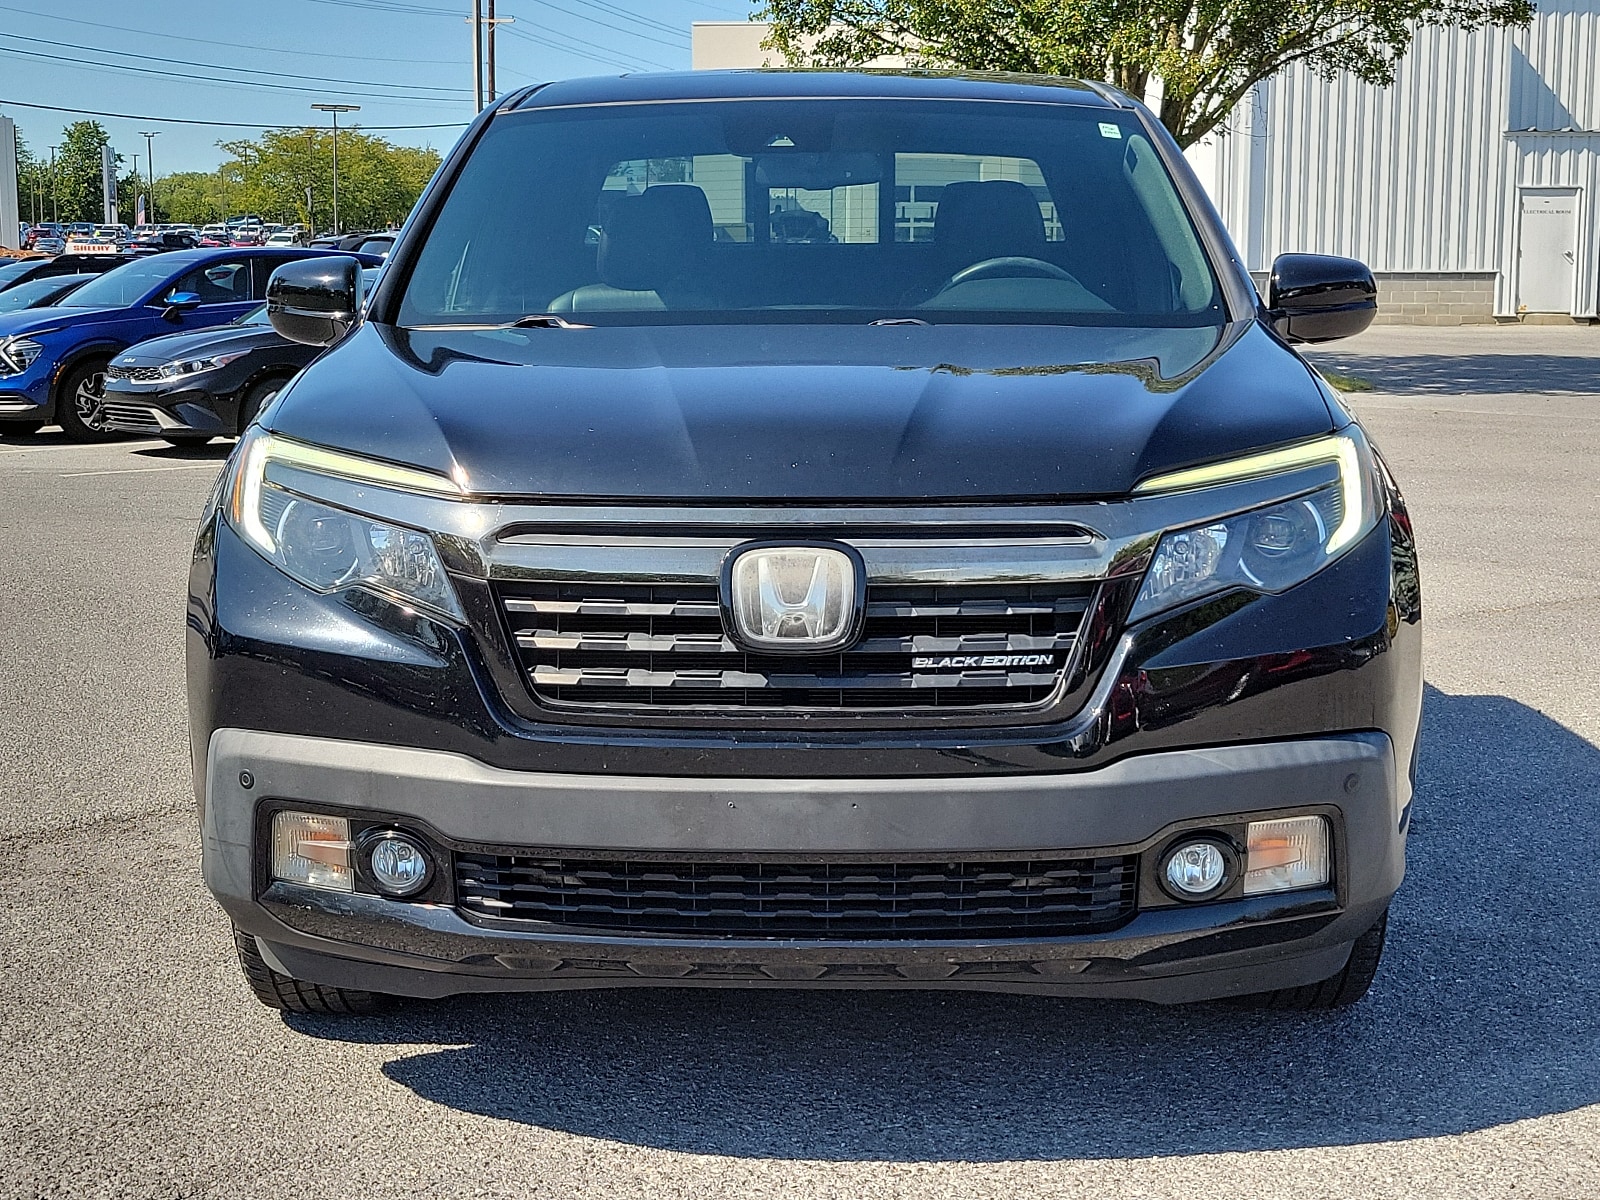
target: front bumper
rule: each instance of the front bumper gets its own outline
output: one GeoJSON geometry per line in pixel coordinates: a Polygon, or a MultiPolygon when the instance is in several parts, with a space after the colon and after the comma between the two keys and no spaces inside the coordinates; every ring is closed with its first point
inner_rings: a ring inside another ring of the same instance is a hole
{"type": "Polygon", "coordinates": [[[215,399],[209,392],[189,386],[173,387],[110,379],[106,387],[104,407],[107,428],[113,431],[151,436],[203,434],[213,436],[227,436],[230,432],[224,419],[217,410],[215,399]]]}
{"type": "Polygon", "coordinates": [[[219,728],[208,745],[203,819],[205,880],[235,923],[254,936],[277,969],[311,982],[408,995],[626,985],[930,987],[1135,997],[1172,1004],[1314,982],[1339,971],[1354,940],[1377,920],[1404,876],[1405,775],[1387,735],[1373,733],[1143,754],[1075,774],[905,779],[683,778],[548,774],[504,770],[452,753],[219,728]],[[1134,853],[1145,859],[1177,833],[1250,817],[1314,811],[1332,821],[1335,874],[1327,888],[1188,905],[1144,905],[1114,933],[1049,939],[863,940],[686,937],[590,932],[529,921],[492,921],[464,914],[448,903],[414,903],[289,885],[269,879],[261,836],[263,808],[287,803],[424,830],[436,847],[493,846],[607,850],[650,855],[921,858],[1001,852],[1134,853]]]}

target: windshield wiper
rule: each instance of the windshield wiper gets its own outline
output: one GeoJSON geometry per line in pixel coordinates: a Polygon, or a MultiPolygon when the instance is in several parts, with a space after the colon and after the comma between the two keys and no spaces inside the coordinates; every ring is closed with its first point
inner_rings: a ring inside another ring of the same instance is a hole
{"type": "Polygon", "coordinates": [[[568,329],[587,329],[593,326],[568,321],[562,316],[547,313],[526,315],[510,323],[507,328],[545,328],[568,329]]]}

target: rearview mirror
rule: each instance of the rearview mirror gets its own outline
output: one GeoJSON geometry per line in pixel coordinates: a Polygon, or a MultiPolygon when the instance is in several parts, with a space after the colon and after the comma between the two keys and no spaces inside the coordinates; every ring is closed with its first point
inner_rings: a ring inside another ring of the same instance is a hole
{"type": "Polygon", "coordinates": [[[1355,335],[1369,327],[1377,314],[1377,287],[1371,271],[1361,262],[1341,257],[1305,254],[1283,254],[1275,260],[1270,278],[1267,301],[1274,327],[1284,338],[1297,342],[1322,342],[1355,335]]]}
{"type": "Polygon", "coordinates": [[[272,272],[267,289],[267,311],[270,322],[279,334],[294,342],[315,346],[328,346],[341,338],[358,321],[361,266],[355,258],[343,256],[320,256],[285,263],[272,272]]]}
{"type": "Polygon", "coordinates": [[[847,152],[823,154],[791,152],[760,155],[755,160],[755,175],[757,183],[770,188],[824,191],[846,186],[879,182],[883,173],[877,156],[869,152],[847,152]]]}

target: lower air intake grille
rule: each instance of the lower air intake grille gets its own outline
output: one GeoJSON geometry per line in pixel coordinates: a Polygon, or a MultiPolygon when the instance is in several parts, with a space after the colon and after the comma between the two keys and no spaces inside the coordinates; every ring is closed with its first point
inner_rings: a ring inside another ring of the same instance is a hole
{"type": "Polygon", "coordinates": [[[715,586],[519,583],[500,585],[500,599],[522,665],[536,697],[548,703],[638,709],[913,710],[1035,705],[1051,697],[1069,658],[1093,593],[1092,583],[869,587],[862,639],[847,651],[808,656],[755,654],[743,651],[725,635],[715,586]]]}
{"type": "Polygon", "coordinates": [[[1120,926],[1136,913],[1136,856],[992,861],[863,863],[677,862],[543,858],[535,855],[461,855],[455,859],[457,906],[479,918],[529,920],[594,930],[685,935],[878,939],[1060,936],[1101,932],[1120,926]]]}

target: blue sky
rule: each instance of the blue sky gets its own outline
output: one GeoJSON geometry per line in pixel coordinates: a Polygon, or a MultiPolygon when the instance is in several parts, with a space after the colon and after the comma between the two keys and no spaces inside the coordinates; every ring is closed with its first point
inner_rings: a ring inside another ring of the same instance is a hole
{"type": "MultiPolygon", "coordinates": [[[[79,116],[22,107],[23,102],[176,120],[180,123],[98,116],[126,160],[139,153],[141,175],[146,169],[143,130],[160,130],[154,154],[159,173],[209,169],[219,162],[218,139],[253,136],[258,131],[183,123],[199,121],[326,125],[327,115],[309,111],[312,101],[361,104],[356,120],[365,127],[464,123],[472,113],[471,39],[465,19],[472,0],[131,0],[0,0],[0,106],[36,152],[59,141],[61,127],[79,116]]],[[[753,9],[749,0],[497,0],[498,15],[517,18],[502,28],[496,47],[501,92],[537,80],[633,70],[688,69],[691,21],[745,19],[753,9]]],[[[384,131],[393,142],[446,148],[459,132],[453,128],[384,131]]]]}

